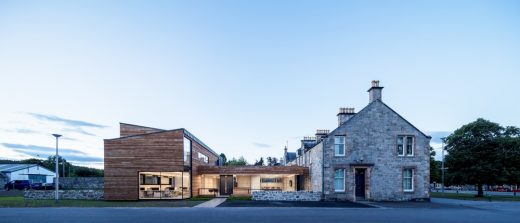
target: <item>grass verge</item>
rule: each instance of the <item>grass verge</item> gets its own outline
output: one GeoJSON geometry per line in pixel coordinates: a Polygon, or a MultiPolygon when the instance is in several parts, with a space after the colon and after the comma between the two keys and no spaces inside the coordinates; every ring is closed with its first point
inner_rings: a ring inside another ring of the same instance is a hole
{"type": "Polygon", "coordinates": [[[252,200],[252,197],[250,196],[233,196],[233,195],[227,198],[228,201],[239,201],[252,200]]]}
{"type": "Polygon", "coordinates": [[[19,196],[15,197],[0,197],[0,207],[69,207],[192,207],[208,200],[207,198],[195,198],[184,200],[169,200],[147,201],[116,201],[94,200],[61,200],[57,203],[53,200],[26,200],[22,197],[19,196]]]}
{"type": "Polygon", "coordinates": [[[455,199],[464,200],[485,201],[520,201],[520,196],[501,195],[493,196],[477,197],[473,194],[454,193],[450,193],[432,192],[431,195],[432,198],[444,198],[455,199]]]}

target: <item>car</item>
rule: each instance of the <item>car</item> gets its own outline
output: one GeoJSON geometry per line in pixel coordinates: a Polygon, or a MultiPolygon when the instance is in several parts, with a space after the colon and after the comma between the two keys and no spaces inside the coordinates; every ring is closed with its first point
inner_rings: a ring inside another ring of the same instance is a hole
{"type": "Polygon", "coordinates": [[[31,181],[29,180],[13,180],[4,185],[4,189],[7,190],[14,190],[12,189],[22,190],[31,188],[31,181]]]}

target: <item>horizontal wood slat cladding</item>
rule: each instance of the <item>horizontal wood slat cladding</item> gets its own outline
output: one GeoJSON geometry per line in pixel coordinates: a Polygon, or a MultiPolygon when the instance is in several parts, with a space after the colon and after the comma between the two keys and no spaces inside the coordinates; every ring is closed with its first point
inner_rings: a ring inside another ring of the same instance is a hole
{"type": "Polygon", "coordinates": [[[157,132],[164,131],[164,130],[153,128],[141,126],[133,125],[124,123],[120,123],[120,137],[125,137],[129,136],[136,135],[151,133],[157,132]]]}
{"type": "Polygon", "coordinates": [[[152,134],[140,135],[130,137],[104,140],[105,174],[105,199],[110,200],[138,200],[139,182],[139,172],[149,171],[164,172],[175,172],[182,171],[184,166],[183,157],[183,141],[184,131],[181,129],[173,131],[165,131],[152,134]]]}
{"type": "Polygon", "coordinates": [[[228,175],[237,174],[293,174],[308,175],[310,170],[306,167],[298,166],[202,166],[198,168],[198,174],[230,174],[228,175]]]}
{"type": "Polygon", "coordinates": [[[200,177],[198,173],[198,168],[202,166],[215,166],[218,159],[218,157],[196,141],[186,136],[186,137],[192,141],[192,159],[191,163],[192,169],[192,195],[194,196],[198,196],[199,194],[199,189],[201,186],[201,181],[200,177]],[[203,162],[202,160],[198,158],[199,153],[201,153],[207,156],[208,158],[208,163],[203,162]]]}

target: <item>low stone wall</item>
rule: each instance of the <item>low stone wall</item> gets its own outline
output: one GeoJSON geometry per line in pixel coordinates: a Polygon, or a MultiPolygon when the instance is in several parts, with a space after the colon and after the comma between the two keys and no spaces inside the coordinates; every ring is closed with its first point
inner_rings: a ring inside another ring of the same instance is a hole
{"type": "Polygon", "coordinates": [[[66,190],[75,190],[94,189],[103,189],[104,187],[104,178],[102,177],[60,177],[59,180],[60,185],[66,190]]]}
{"type": "MultiPolygon", "coordinates": [[[[59,199],[74,200],[103,200],[104,196],[104,190],[59,190],[59,199]]],[[[55,190],[24,190],[24,198],[28,200],[36,200],[55,199],[55,190]]]]}
{"type": "Polygon", "coordinates": [[[322,197],[322,196],[321,192],[298,191],[253,191],[252,194],[252,200],[258,200],[281,201],[320,201],[322,197]]]}

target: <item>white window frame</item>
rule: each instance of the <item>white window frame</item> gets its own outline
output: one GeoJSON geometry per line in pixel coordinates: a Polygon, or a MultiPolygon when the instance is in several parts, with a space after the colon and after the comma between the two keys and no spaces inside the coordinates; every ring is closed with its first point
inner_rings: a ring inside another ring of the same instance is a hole
{"type": "Polygon", "coordinates": [[[407,156],[410,157],[414,156],[415,146],[415,136],[413,135],[398,135],[396,139],[396,145],[395,149],[396,149],[397,156],[403,157],[407,156]],[[399,138],[403,138],[403,145],[402,143],[403,148],[402,149],[403,153],[401,154],[399,153],[397,149],[399,145],[398,142],[399,138]],[[411,154],[408,154],[407,152],[408,138],[411,138],[412,143],[411,144],[412,148],[411,150],[411,154]]]}
{"type": "Polygon", "coordinates": [[[403,176],[402,177],[402,182],[403,180],[402,184],[403,190],[405,192],[414,192],[414,168],[404,168],[402,172],[403,176]],[[410,172],[411,170],[411,189],[406,189],[405,186],[405,172],[409,170],[410,172]]]}
{"type": "Polygon", "coordinates": [[[346,186],[345,182],[346,176],[346,170],[344,169],[335,169],[334,172],[334,191],[337,192],[345,192],[346,186]],[[336,187],[336,179],[340,179],[338,178],[336,178],[336,172],[340,170],[344,171],[343,172],[343,176],[342,180],[343,188],[342,190],[338,190],[336,187]]]}
{"type": "Polygon", "coordinates": [[[337,134],[334,138],[334,155],[337,157],[344,157],[346,153],[346,136],[338,135],[337,134]],[[337,144],[336,141],[337,137],[338,138],[341,137],[343,138],[343,153],[341,154],[337,152],[340,152],[336,150],[336,146],[342,144],[337,144]]]}

